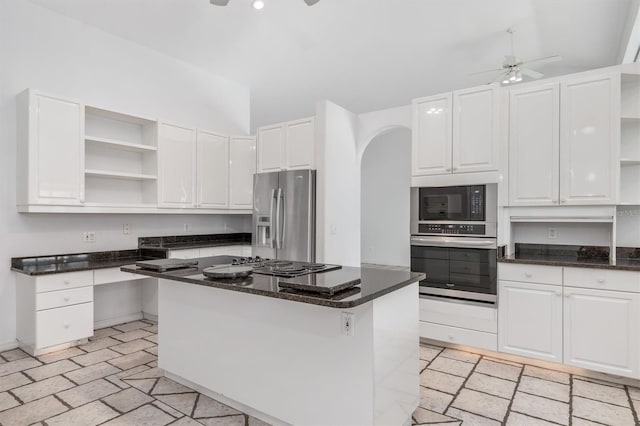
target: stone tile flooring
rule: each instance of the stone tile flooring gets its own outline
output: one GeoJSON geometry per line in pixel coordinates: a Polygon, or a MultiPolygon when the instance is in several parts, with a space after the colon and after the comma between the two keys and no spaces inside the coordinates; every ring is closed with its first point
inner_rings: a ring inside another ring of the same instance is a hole
{"type": "Polygon", "coordinates": [[[34,358],[17,349],[0,353],[0,426],[18,426],[35,424],[53,426],[90,426],[97,425],[120,426],[128,425],[225,426],[268,426],[267,424],[166,378],[157,366],[157,325],[147,321],[135,321],[117,326],[97,330],[87,344],[34,358]]]}
{"type": "MultiPolygon", "coordinates": [[[[131,425],[224,426],[266,426],[260,421],[166,378],[157,366],[157,325],[146,321],[135,321],[117,326],[97,330],[87,344],[34,358],[17,349],[0,353],[0,426],[28,425],[35,424],[53,426],[131,425]]],[[[420,374],[421,392],[420,405],[413,415],[414,424],[471,425],[600,425],[639,425],[640,389],[497,359],[459,350],[423,345],[421,349],[420,374]]]]}
{"type": "Polygon", "coordinates": [[[420,366],[421,401],[413,416],[414,424],[471,425],[496,425],[521,426],[568,425],[582,426],[593,425],[639,425],[640,403],[640,388],[631,387],[524,364],[520,364],[458,350],[428,345],[421,345],[420,366]]]}

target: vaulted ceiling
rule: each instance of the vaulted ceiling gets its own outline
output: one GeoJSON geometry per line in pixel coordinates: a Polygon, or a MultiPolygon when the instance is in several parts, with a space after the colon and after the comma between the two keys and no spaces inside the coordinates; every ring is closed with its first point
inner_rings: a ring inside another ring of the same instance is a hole
{"type": "Polygon", "coordinates": [[[266,6],[261,12],[251,8],[248,0],[231,0],[227,8],[210,5],[208,0],[31,0],[37,4],[235,81],[247,84],[251,89],[252,127],[312,115],[317,100],[329,99],[357,113],[408,104],[412,98],[485,83],[491,80],[491,75],[469,76],[470,72],[499,67],[511,47],[505,29],[514,25],[516,55],[526,59],[559,54],[564,61],[537,68],[551,76],[611,65],[619,60],[627,18],[638,3],[634,0],[322,0],[311,8],[301,0],[265,0],[266,6]]]}

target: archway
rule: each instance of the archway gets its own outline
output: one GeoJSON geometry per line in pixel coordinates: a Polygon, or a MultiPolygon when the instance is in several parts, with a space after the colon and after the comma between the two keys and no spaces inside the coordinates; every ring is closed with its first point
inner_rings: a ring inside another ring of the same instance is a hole
{"type": "Polygon", "coordinates": [[[410,223],[411,147],[411,132],[408,128],[395,127],[376,135],[366,146],[361,158],[361,260],[363,264],[374,264],[410,267],[410,223]]]}

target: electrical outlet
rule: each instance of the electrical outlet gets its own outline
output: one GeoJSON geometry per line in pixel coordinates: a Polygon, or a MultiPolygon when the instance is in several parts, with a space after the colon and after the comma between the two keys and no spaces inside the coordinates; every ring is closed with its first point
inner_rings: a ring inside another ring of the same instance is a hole
{"type": "Polygon", "coordinates": [[[352,313],[346,312],[342,312],[342,335],[347,336],[353,336],[354,334],[354,327],[355,315],[352,313]]]}
{"type": "Polygon", "coordinates": [[[129,235],[130,233],[130,225],[128,224],[123,224],[123,234],[125,235],[129,235]]]}
{"type": "Polygon", "coordinates": [[[189,231],[191,227],[191,225],[190,224],[186,224],[185,222],[184,227],[184,231],[189,231]]]}
{"type": "Polygon", "coordinates": [[[551,239],[556,239],[557,237],[557,229],[555,228],[550,227],[549,229],[548,227],[548,238],[551,239]]]}
{"type": "Polygon", "coordinates": [[[83,241],[86,242],[95,242],[96,240],[96,236],[95,232],[91,231],[89,231],[83,233],[83,241]]]}

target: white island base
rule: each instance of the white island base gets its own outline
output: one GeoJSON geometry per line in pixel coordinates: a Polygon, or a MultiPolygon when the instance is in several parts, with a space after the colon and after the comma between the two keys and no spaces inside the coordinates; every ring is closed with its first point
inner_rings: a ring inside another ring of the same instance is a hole
{"type": "Polygon", "coordinates": [[[414,283],[353,308],[339,309],[163,279],[159,279],[159,317],[163,319],[159,331],[159,366],[166,371],[167,376],[233,407],[275,425],[396,425],[411,424],[411,416],[419,401],[419,384],[418,283],[414,283]],[[343,311],[353,313],[355,321],[352,336],[344,335],[342,328],[343,311]]]}

